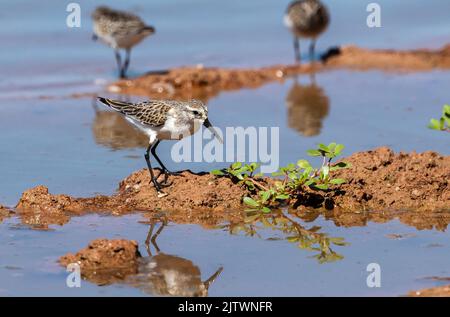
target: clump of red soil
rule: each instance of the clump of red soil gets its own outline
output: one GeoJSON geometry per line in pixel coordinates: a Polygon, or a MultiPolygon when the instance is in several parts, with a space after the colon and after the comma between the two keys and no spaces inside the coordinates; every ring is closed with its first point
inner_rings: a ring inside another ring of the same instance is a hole
{"type": "Polygon", "coordinates": [[[296,65],[276,65],[258,68],[244,69],[206,68],[202,66],[196,67],[184,67],[172,69],[164,72],[149,74],[137,78],[123,80],[113,83],[108,88],[111,92],[147,96],[152,98],[199,99],[205,101],[223,91],[259,87],[270,82],[281,81],[293,76],[342,68],[358,70],[364,70],[377,69],[385,71],[427,71],[437,69],[450,69],[450,44],[441,49],[433,51],[424,49],[420,50],[399,51],[393,50],[374,50],[359,48],[355,46],[329,49],[330,54],[325,54],[324,63],[320,63],[296,65]]]}
{"type": "MultiPolygon", "coordinates": [[[[48,225],[53,224],[63,225],[69,221],[71,216],[80,215],[95,211],[101,211],[109,209],[110,203],[110,198],[106,196],[98,196],[90,198],[76,198],[66,195],[56,195],[50,194],[47,187],[40,185],[24,192],[16,207],[16,209],[21,218],[22,222],[36,229],[48,229],[48,225]]],[[[113,214],[115,210],[111,210],[113,214]]]]}
{"type": "Polygon", "coordinates": [[[450,284],[445,286],[436,287],[432,288],[424,289],[417,291],[413,291],[409,292],[408,296],[413,297],[450,297],[450,284]]]}
{"type": "Polygon", "coordinates": [[[354,46],[348,46],[341,48],[339,54],[335,54],[327,60],[327,66],[332,67],[347,68],[361,70],[377,69],[387,71],[393,70],[396,71],[427,71],[435,69],[450,69],[450,45],[447,45],[439,50],[429,50],[425,49],[401,51],[391,50],[375,50],[365,49],[354,46]]]}
{"type": "Polygon", "coordinates": [[[14,214],[15,213],[11,210],[1,205],[0,206],[0,223],[3,222],[4,219],[8,218],[14,214]]]}
{"type": "Polygon", "coordinates": [[[59,262],[62,266],[66,266],[72,263],[77,263],[80,267],[82,277],[101,285],[112,283],[115,281],[122,280],[128,275],[137,274],[138,270],[138,260],[141,256],[138,250],[138,245],[136,241],[130,240],[116,240],[98,239],[90,242],[87,248],[82,249],[75,254],[69,253],[59,258],[59,262]]]}
{"type": "MultiPolygon", "coordinates": [[[[445,228],[448,223],[447,213],[450,209],[450,191],[448,182],[450,178],[450,156],[442,156],[434,152],[414,153],[395,153],[387,148],[379,148],[375,150],[356,153],[344,160],[352,164],[350,169],[342,170],[335,176],[345,178],[349,183],[334,187],[329,193],[306,191],[295,201],[291,201],[293,210],[301,211],[314,209],[321,210],[330,209],[344,225],[366,220],[358,216],[347,215],[370,211],[408,211],[417,213],[422,212],[444,212],[442,217],[431,217],[416,226],[445,228]]],[[[145,211],[147,216],[152,217],[163,213],[170,221],[181,223],[197,223],[207,227],[216,225],[224,221],[238,221],[244,219],[242,198],[250,194],[247,189],[225,177],[217,177],[210,174],[195,174],[185,170],[180,176],[170,176],[172,185],[164,189],[167,195],[159,198],[150,180],[148,171],[144,169],[132,174],[120,182],[117,193],[111,196],[98,196],[90,198],[75,198],[65,195],[52,195],[44,185],[36,187],[25,192],[17,205],[17,210],[23,221],[34,225],[56,223],[62,224],[74,215],[79,215],[89,212],[103,212],[119,215],[135,211],[145,211]]],[[[414,223],[418,219],[411,213],[402,216],[405,222],[414,223]]],[[[269,178],[260,180],[267,184],[274,181],[269,178]]],[[[371,219],[385,220],[373,214],[371,219]]]]}
{"type": "Polygon", "coordinates": [[[273,66],[251,69],[236,69],[193,67],[183,67],[169,70],[161,74],[153,74],[147,75],[133,79],[121,80],[109,86],[109,91],[136,95],[151,96],[155,98],[161,98],[200,99],[205,101],[223,91],[234,90],[245,88],[256,88],[273,81],[282,81],[288,76],[298,73],[306,73],[311,72],[315,68],[311,65],[275,65],[273,66]]]}
{"type": "Polygon", "coordinates": [[[355,153],[344,161],[351,162],[352,168],[340,171],[337,176],[344,178],[349,182],[338,188],[344,193],[336,197],[336,201],[343,209],[356,210],[363,208],[370,210],[404,210],[427,211],[450,210],[450,156],[442,156],[437,153],[429,151],[422,153],[403,153],[395,154],[391,149],[384,147],[371,151],[355,153]]]}

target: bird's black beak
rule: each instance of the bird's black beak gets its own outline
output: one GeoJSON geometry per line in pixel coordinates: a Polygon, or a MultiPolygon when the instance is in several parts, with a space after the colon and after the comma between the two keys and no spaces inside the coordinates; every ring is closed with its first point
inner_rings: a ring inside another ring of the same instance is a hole
{"type": "Polygon", "coordinates": [[[214,136],[215,137],[218,139],[221,144],[223,144],[223,140],[217,132],[211,123],[208,118],[206,118],[203,123],[204,126],[209,129],[214,136]]]}
{"type": "Polygon", "coordinates": [[[92,39],[93,41],[97,41],[98,40],[98,36],[96,34],[92,34],[92,39]]]}

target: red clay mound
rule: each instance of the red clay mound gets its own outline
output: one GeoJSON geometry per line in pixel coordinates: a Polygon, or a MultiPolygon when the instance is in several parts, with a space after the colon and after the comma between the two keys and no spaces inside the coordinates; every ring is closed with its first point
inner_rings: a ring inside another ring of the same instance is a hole
{"type": "Polygon", "coordinates": [[[81,250],[75,254],[68,253],[59,259],[59,263],[64,266],[74,263],[79,264],[81,271],[83,277],[98,284],[107,284],[112,283],[117,280],[123,280],[125,276],[132,274],[136,274],[138,269],[138,260],[140,255],[137,242],[132,240],[116,240],[98,239],[90,242],[87,248],[81,250]]]}
{"type": "Polygon", "coordinates": [[[352,168],[340,171],[339,176],[349,181],[340,188],[346,193],[338,199],[340,205],[345,209],[355,210],[362,207],[369,210],[399,210],[432,211],[445,210],[450,211],[450,156],[442,156],[434,152],[414,153],[403,153],[395,154],[391,149],[384,147],[371,151],[355,153],[345,160],[352,164],[352,168]]]}
{"type": "MultiPolygon", "coordinates": [[[[26,223],[45,226],[52,223],[63,224],[73,215],[79,215],[89,212],[106,212],[116,215],[136,211],[151,212],[150,216],[163,213],[172,221],[183,223],[197,223],[207,226],[212,226],[224,221],[237,221],[243,218],[242,198],[250,194],[245,188],[224,177],[218,177],[208,174],[196,174],[186,171],[180,176],[171,176],[173,184],[164,191],[169,195],[159,198],[150,182],[149,173],[145,168],[132,174],[120,183],[117,193],[111,196],[98,196],[90,198],[75,198],[65,195],[49,195],[47,187],[39,186],[24,192],[17,206],[17,211],[26,223]]],[[[350,169],[340,171],[337,176],[347,179],[348,183],[336,187],[325,195],[321,192],[306,191],[297,201],[291,201],[292,206],[299,210],[321,208],[333,209],[335,213],[345,213],[367,211],[383,211],[450,212],[450,191],[448,181],[450,177],[450,156],[442,156],[433,152],[396,154],[388,148],[380,148],[372,151],[355,153],[344,160],[353,164],[350,169]]],[[[270,183],[272,179],[266,179],[262,182],[270,183]]],[[[432,224],[438,225],[439,221],[432,224]]]]}

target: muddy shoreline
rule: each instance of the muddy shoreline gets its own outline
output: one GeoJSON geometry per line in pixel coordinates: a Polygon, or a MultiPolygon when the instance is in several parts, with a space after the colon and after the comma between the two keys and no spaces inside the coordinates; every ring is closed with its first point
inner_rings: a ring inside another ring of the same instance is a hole
{"type": "Polygon", "coordinates": [[[271,82],[282,82],[287,79],[299,75],[340,69],[359,70],[357,71],[377,70],[395,72],[421,72],[441,69],[445,70],[450,69],[450,45],[446,45],[442,49],[432,50],[422,49],[405,51],[387,50],[373,50],[360,48],[356,46],[346,46],[338,48],[331,48],[322,56],[322,62],[316,62],[312,64],[292,65],[275,65],[258,68],[234,69],[207,67],[200,65],[189,67],[181,67],[163,71],[151,72],[140,77],[118,81],[109,85],[107,89],[112,93],[116,93],[145,96],[152,98],[199,99],[206,101],[224,91],[256,88],[271,82]]]}
{"type": "Polygon", "coordinates": [[[424,289],[416,291],[412,291],[408,293],[408,296],[413,297],[450,297],[450,285],[445,285],[447,286],[442,286],[424,289]]]}
{"type": "MultiPolygon", "coordinates": [[[[401,212],[401,221],[421,228],[430,228],[445,229],[450,221],[450,190],[448,182],[450,178],[450,156],[443,156],[434,152],[414,153],[395,153],[388,148],[384,147],[370,151],[358,152],[344,159],[353,165],[349,170],[341,170],[337,176],[347,179],[348,183],[334,188],[326,194],[306,191],[288,206],[289,211],[307,219],[322,214],[333,219],[336,224],[346,226],[360,225],[368,221],[386,221],[395,217],[396,213],[401,212]]],[[[78,198],[62,194],[56,195],[49,193],[48,188],[41,185],[25,191],[16,206],[15,211],[23,223],[39,229],[45,229],[51,224],[63,225],[69,221],[72,216],[79,216],[90,213],[102,213],[120,216],[128,213],[141,212],[148,218],[157,218],[162,215],[172,222],[200,224],[205,227],[212,227],[224,222],[238,222],[244,220],[242,198],[250,194],[247,189],[225,177],[219,177],[206,173],[196,174],[185,170],[181,176],[172,176],[173,185],[166,189],[167,197],[158,198],[145,168],[132,174],[120,182],[117,192],[110,196],[102,195],[86,198],[78,198]]],[[[274,180],[270,178],[260,180],[268,183],[274,180]]],[[[12,214],[1,211],[5,217],[12,214]]]]}

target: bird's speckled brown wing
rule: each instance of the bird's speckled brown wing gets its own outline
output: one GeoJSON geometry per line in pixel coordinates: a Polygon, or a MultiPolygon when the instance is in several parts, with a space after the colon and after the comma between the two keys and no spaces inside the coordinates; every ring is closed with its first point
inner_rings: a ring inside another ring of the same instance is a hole
{"type": "Polygon", "coordinates": [[[165,123],[167,116],[167,112],[173,107],[168,103],[163,101],[155,100],[146,101],[135,104],[114,100],[99,97],[98,99],[103,103],[113,109],[145,125],[156,127],[163,125],[165,123]]]}

